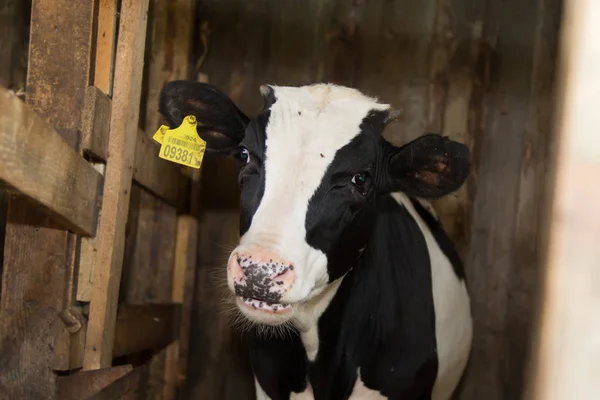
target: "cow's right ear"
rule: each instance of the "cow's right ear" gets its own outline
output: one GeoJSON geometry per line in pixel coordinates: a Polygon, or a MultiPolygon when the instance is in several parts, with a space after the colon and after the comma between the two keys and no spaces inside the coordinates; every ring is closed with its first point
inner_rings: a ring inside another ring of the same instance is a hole
{"type": "Polygon", "coordinates": [[[186,116],[195,115],[197,122],[197,131],[200,137],[207,142],[207,149],[218,151],[227,151],[237,146],[244,137],[246,127],[250,120],[233,102],[227,95],[212,85],[205,83],[179,80],[170,82],[164,86],[160,93],[159,102],[159,111],[167,120],[171,128],[178,127],[186,116]]]}

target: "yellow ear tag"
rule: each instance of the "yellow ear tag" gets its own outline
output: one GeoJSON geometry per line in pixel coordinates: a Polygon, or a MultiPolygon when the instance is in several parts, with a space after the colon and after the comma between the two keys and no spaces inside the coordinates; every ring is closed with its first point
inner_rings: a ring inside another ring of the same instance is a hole
{"type": "MultiPolygon", "coordinates": [[[[165,130],[165,132],[159,154],[160,158],[197,169],[200,168],[206,148],[206,142],[198,136],[196,129],[196,120],[195,116],[191,115],[186,117],[178,128],[171,130],[165,130]]],[[[154,136],[160,138],[160,128],[154,136]]]]}

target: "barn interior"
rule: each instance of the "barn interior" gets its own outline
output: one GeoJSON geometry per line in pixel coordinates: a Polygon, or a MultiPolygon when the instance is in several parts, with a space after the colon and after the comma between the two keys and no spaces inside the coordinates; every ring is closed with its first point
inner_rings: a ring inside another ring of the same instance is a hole
{"type": "MultiPolygon", "coordinates": [[[[247,115],[258,112],[263,105],[258,88],[261,84],[298,85],[324,81],[354,87],[401,110],[400,118],[386,129],[385,138],[400,145],[425,132],[441,133],[466,144],[473,154],[472,175],[458,192],[433,203],[465,263],[475,326],[473,348],[467,371],[455,398],[463,400],[500,400],[524,398],[529,389],[543,272],[545,234],[543,228],[556,142],[554,129],[563,2],[559,0],[446,0],[424,1],[398,0],[320,0],[292,1],[270,0],[149,0],[149,5],[138,128],[150,139],[162,122],[157,112],[157,93],[166,82],[179,78],[210,82],[226,92],[247,115]]],[[[179,351],[185,365],[176,390],[166,394],[164,372],[169,359],[164,350],[130,352],[108,363],[114,365],[149,365],[141,382],[139,398],[217,399],[230,400],[254,399],[254,384],[242,334],[232,328],[221,307],[222,287],[216,281],[229,251],[238,238],[239,208],[238,167],[235,161],[206,154],[199,175],[192,175],[191,192],[184,210],[197,221],[193,274],[187,276],[183,311],[190,314],[182,328],[187,336],[179,351]]],[[[0,352],[7,362],[0,364],[0,398],[52,398],[57,378],[73,375],[81,365],[68,361],[58,370],[51,327],[64,303],[47,305],[36,296],[27,310],[18,305],[43,285],[52,289],[56,279],[33,273],[22,274],[13,267],[16,249],[15,225],[27,224],[12,217],[10,190],[0,195],[0,260],[2,279],[0,318],[0,352]]],[[[169,238],[176,236],[181,209],[150,194],[143,182],[133,177],[125,229],[122,274],[118,288],[118,304],[158,303],[172,301],[173,281],[172,266],[179,250],[169,238]]],[[[75,10],[63,13],[68,0],[0,1],[0,84],[22,98],[57,101],[40,95],[43,72],[65,79],[69,60],[56,59],[63,72],[47,67],[54,62],[38,55],[52,39],[77,51],[68,35],[79,20],[75,10]],[[57,25],[44,28],[54,18],[57,25]]],[[[94,30],[103,23],[99,11],[112,4],[119,27],[119,10],[130,6],[131,1],[85,1],[75,8],[97,15],[90,23],[94,30]]],[[[70,301],[86,313],[95,289],[86,294],[76,285],[70,301]]],[[[59,111],[45,116],[51,125],[61,127],[70,116],[59,111]]],[[[51,91],[51,96],[69,95],[70,88],[51,91]]],[[[84,155],[89,162],[103,162],[93,152],[84,155]]],[[[50,46],[45,57],[58,57],[59,50],[50,46]]],[[[56,129],[67,139],[71,131],[56,129]]],[[[48,289],[45,296],[56,296],[48,289]]]]}
{"type": "MultiPolygon", "coordinates": [[[[467,144],[473,153],[475,167],[471,176],[458,192],[434,203],[463,258],[473,301],[475,336],[470,363],[458,399],[518,399],[524,392],[535,303],[539,279],[538,225],[544,193],[552,131],[554,84],[561,9],[561,1],[545,0],[524,2],[487,0],[407,1],[318,0],[301,2],[227,0],[199,2],[198,15],[207,38],[200,71],[215,85],[226,90],[242,110],[250,114],[258,112],[263,104],[257,87],[264,83],[299,85],[314,82],[332,82],[353,87],[401,109],[400,119],[386,128],[385,135],[392,143],[402,144],[425,132],[440,132],[467,144]]],[[[190,343],[190,379],[185,391],[193,398],[208,394],[209,399],[253,399],[244,349],[238,335],[228,329],[227,321],[214,311],[217,294],[210,283],[211,268],[220,267],[227,248],[237,238],[238,214],[237,166],[222,159],[206,160],[202,183],[203,196],[199,265],[192,336],[200,339],[190,343]]]]}

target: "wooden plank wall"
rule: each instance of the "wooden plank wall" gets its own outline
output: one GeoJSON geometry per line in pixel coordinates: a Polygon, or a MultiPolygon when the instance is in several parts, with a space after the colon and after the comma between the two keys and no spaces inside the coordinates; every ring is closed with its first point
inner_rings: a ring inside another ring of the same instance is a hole
{"type": "MultiPolygon", "coordinates": [[[[262,105],[257,86],[263,83],[294,84],[328,81],[354,86],[403,110],[399,121],[388,128],[386,138],[399,144],[427,131],[442,132],[467,143],[474,153],[474,172],[463,189],[435,205],[465,260],[476,322],[472,358],[459,399],[517,399],[523,388],[535,293],[538,280],[538,233],[539,207],[543,194],[551,121],[555,59],[561,0],[534,0],[526,2],[495,0],[439,0],[435,2],[330,0],[310,0],[302,2],[223,0],[199,0],[199,25],[208,28],[208,51],[200,70],[210,77],[210,82],[225,90],[244,111],[255,114],[262,105]]],[[[215,283],[228,249],[237,237],[238,207],[236,169],[229,161],[206,157],[203,169],[202,215],[200,227],[199,265],[192,336],[198,339],[190,345],[189,377],[186,393],[190,398],[209,393],[216,399],[251,399],[246,359],[237,334],[228,329],[224,318],[217,311],[215,283]]]]}
{"type": "MultiPolygon", "coordinates": [[[[0,302],[0,352],[3,356],[2,370],[11,372],[0,374],[0,392],[15,398],[49,398],[54,392],[55,376],[50,368],[54,358],[54,340],[59,330],[64,329],[58,315],[72,304],[74,293],[72,285],[74,272],[75,235],[64,230],[54,229],[48,215],[36,215],[28,205],[11,197],[8,206],[2,286],[10,289],[10,296],[4,290],[0,302]]],[[[87,86],[90,67],[89,47],[92,35],[93,0],[79,1],[58,0],[50,2],[33,1],[31,15],[32,32],[30,40],[26,101],[39,116],[56,129],[74,149],[79,142],[78,129],[85,90],[87,86]],[[78,34],[65,34],[76,26],[78,34]]]]}

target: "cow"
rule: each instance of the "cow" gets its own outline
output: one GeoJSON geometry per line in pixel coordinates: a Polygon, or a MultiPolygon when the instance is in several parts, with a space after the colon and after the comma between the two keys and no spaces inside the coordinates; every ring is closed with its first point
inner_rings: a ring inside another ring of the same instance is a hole
{"type": "Polygon", "coordinates": [[[254,376],[257,399],[422,399],[444,400],[450,398],[462,376],[470,354],[472,333],[470,301],[460,257],[429,201],[459,190],[470,173],[470,152],[466,146],[439,134],[426,133],[399,147],[383,138],[384,127],[397,116],[393,109],[356,89],[322,82],[298,87],[262,84],[263,110],[250,119],[226,94],[210,84],[187,81],[171,81],[164,86],[159,97],[159,110],[171,127],[177,127],[188,114],[196,116],[198,134],[206,143],[207,152],[233,156],[239,160],[240,214],[240,239],[227,261],[227,285],[241,316],[254,327],[249,334],[249,353],[254,376]]]}

